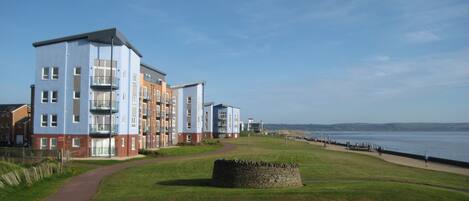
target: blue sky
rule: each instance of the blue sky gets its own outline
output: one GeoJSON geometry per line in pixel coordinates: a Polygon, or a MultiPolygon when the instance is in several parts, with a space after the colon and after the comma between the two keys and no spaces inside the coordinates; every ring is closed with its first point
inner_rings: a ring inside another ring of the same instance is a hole
{"type": "Polygon", "coordinates": [[[33,83],[34,59],[34,49],[31,44],[36,41],[113,27],[117,27],[143,55],[142,61],[155,66],[168,73],[169,83],[176,84],[199,80],[207,80],[206,99],[240,106],[243,118],[252,117],[272,123],[328,123],[351,122],[469,122],[469,1],[274,1],[98,1],[0,1],[0,92],[0,103],[29,102],[29,85],[33,83]]]}

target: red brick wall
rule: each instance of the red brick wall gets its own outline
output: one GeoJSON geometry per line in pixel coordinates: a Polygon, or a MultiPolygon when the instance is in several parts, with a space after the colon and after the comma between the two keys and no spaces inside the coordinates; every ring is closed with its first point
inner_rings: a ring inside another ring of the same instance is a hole
{"type": "Polygon", "coordinates": [[[191,144],[198,144],[202,142],[203,134],[201,133],[181,133],[179,134],[178,135],[178,142],[181,143],[187,143],[187,136],[190,135],[191,137],[191,144]]]}

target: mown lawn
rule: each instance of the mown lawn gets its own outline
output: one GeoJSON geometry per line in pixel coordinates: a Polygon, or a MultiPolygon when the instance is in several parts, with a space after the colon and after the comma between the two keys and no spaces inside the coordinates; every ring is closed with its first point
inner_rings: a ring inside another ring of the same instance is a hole
{"type": "Polygon", "coordinates": [[[254,137],[244,137],[232,142],[237,145],[237,149],[226,154],[207,157],[187,158],[175,161],[160,162],[127,169],[106,178],[102,183],[95,200],[241,200],[245,201],[250,200],[469,200],[469,177],[453,174],[413,168],[392,164],[370,156],[325,150],[321,147],[299,142],[289,141],[286,145],[283,138],[267,137],[254,137]],[[304,186],[299,188],[273,189],[234,189],[209,186],[214,159],[223,158],[230,158],[299,163],[304,186]]]}

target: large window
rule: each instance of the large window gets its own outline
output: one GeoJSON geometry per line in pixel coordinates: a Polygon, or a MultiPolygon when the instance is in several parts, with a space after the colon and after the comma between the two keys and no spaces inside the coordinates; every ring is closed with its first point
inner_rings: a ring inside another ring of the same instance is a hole
{"type": "Polygon", "coordinates": [[[40,149],[43,150],[47,149],[48,147],[48,139],[46,138],[40,138],[40,149]]]}
{"type": "Polygon", "coordinates": [[[58,92],[56,91],[52,91],[52,95],[51,100],[52,103],[57,103],[58,96],[58,92]]]}
{"type": "Polygon", "coordinates": [[[49,99],[48,100],[49,96],[49,92],[47,91],[42,91],[41,96],[41,102],[43,103],[47,103],[49,99]]]}
{"type": "Polygon", "coordinates": [[[48,124],[48,115],[44,114],[42,114],[41,117],[41,127],[46,127],[48,124]]]}
{"type": "Polygon", "coordinates": [[[53,150],[57,149],[57,138],[50,138],[50,149],[53,150]]]}
{"type": "Polygon", "coordinates": [[[49,126],[53,127],[57,127],[57,115],[56,114],[52,114],[51,117],[51,125],[49,126]]]}
{"type": "Polygon", "coordinates": [[[50,79],[54,80],[57,80],[59,76],[59,68],[57,67],[53,67],[52,70],[52,78],[50,79]]]}
{"type": "Polygon", "coordinates": [[[48,80],[49,78],[50,73],[49,72],[49,68],[48,67],[44,67],[43,69],[42,67],[42,79],[44,80],[48,80]]]}

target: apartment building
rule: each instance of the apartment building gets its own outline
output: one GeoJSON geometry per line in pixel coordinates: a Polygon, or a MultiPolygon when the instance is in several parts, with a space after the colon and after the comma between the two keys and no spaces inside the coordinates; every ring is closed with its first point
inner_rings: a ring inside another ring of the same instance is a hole
{"type": "Polygon", "coordinates": [[[175,104],[176,102],[175,112],[177,121],[176,127],[176,131],[178,134],[177,142],[181,143],[189,143],[196,144],[202,142],[203,136],[203,125],[204,111],[203,107],[204,99],[204,92],[205,82],[196,82],[187,84],[172,86],[173,93],[175,97],[175,104]]]}
{"type": "Polygon", "coordinates": [[[0,145],[5,146],[22,146],[30,144],[30,136],[31,132],[30,127],[30,107],[26,104],[0,104],[0,145]]]}
{"type": "Polygon", "coordinates": [[[240,109],[236,107],[224,104],[220,104],[213,106],[213,136],[216,138],[238,138],[240,131],[240,119],[241,121],[240,113],[240,109]]]}
{"type": "Polygon", "coordinates": [[[203,128],[204,138],[211,139],[213,138],[213,112],[214,104],[213,102],[209,102],[204,104],[204,117],[203,128]]]}
{"type": "Polygon", "coordinates": [[[138,154],[139,144],[139,127],[140,62],[141,54],[116,28],[97,31],[69,36],[33,43],[36,53],[36,68],[34,90],[34,103],[33,148],[40,149],[57,149],[68,150],[76,157],[131,156],[138,154]]]}
{"type": "Polygon", "coordinates": [[[166,74],[160,70],[147,64],[141,63],[140,68],[140,89],[141,93],[140,98],[140,147],[144,149],[148,149],[169,146],[177,143],[176,124],[176,117],[174,107],[175,107],[176,99],[173,95],[173,91],[167,83],[166,80],[166,74]]]}

